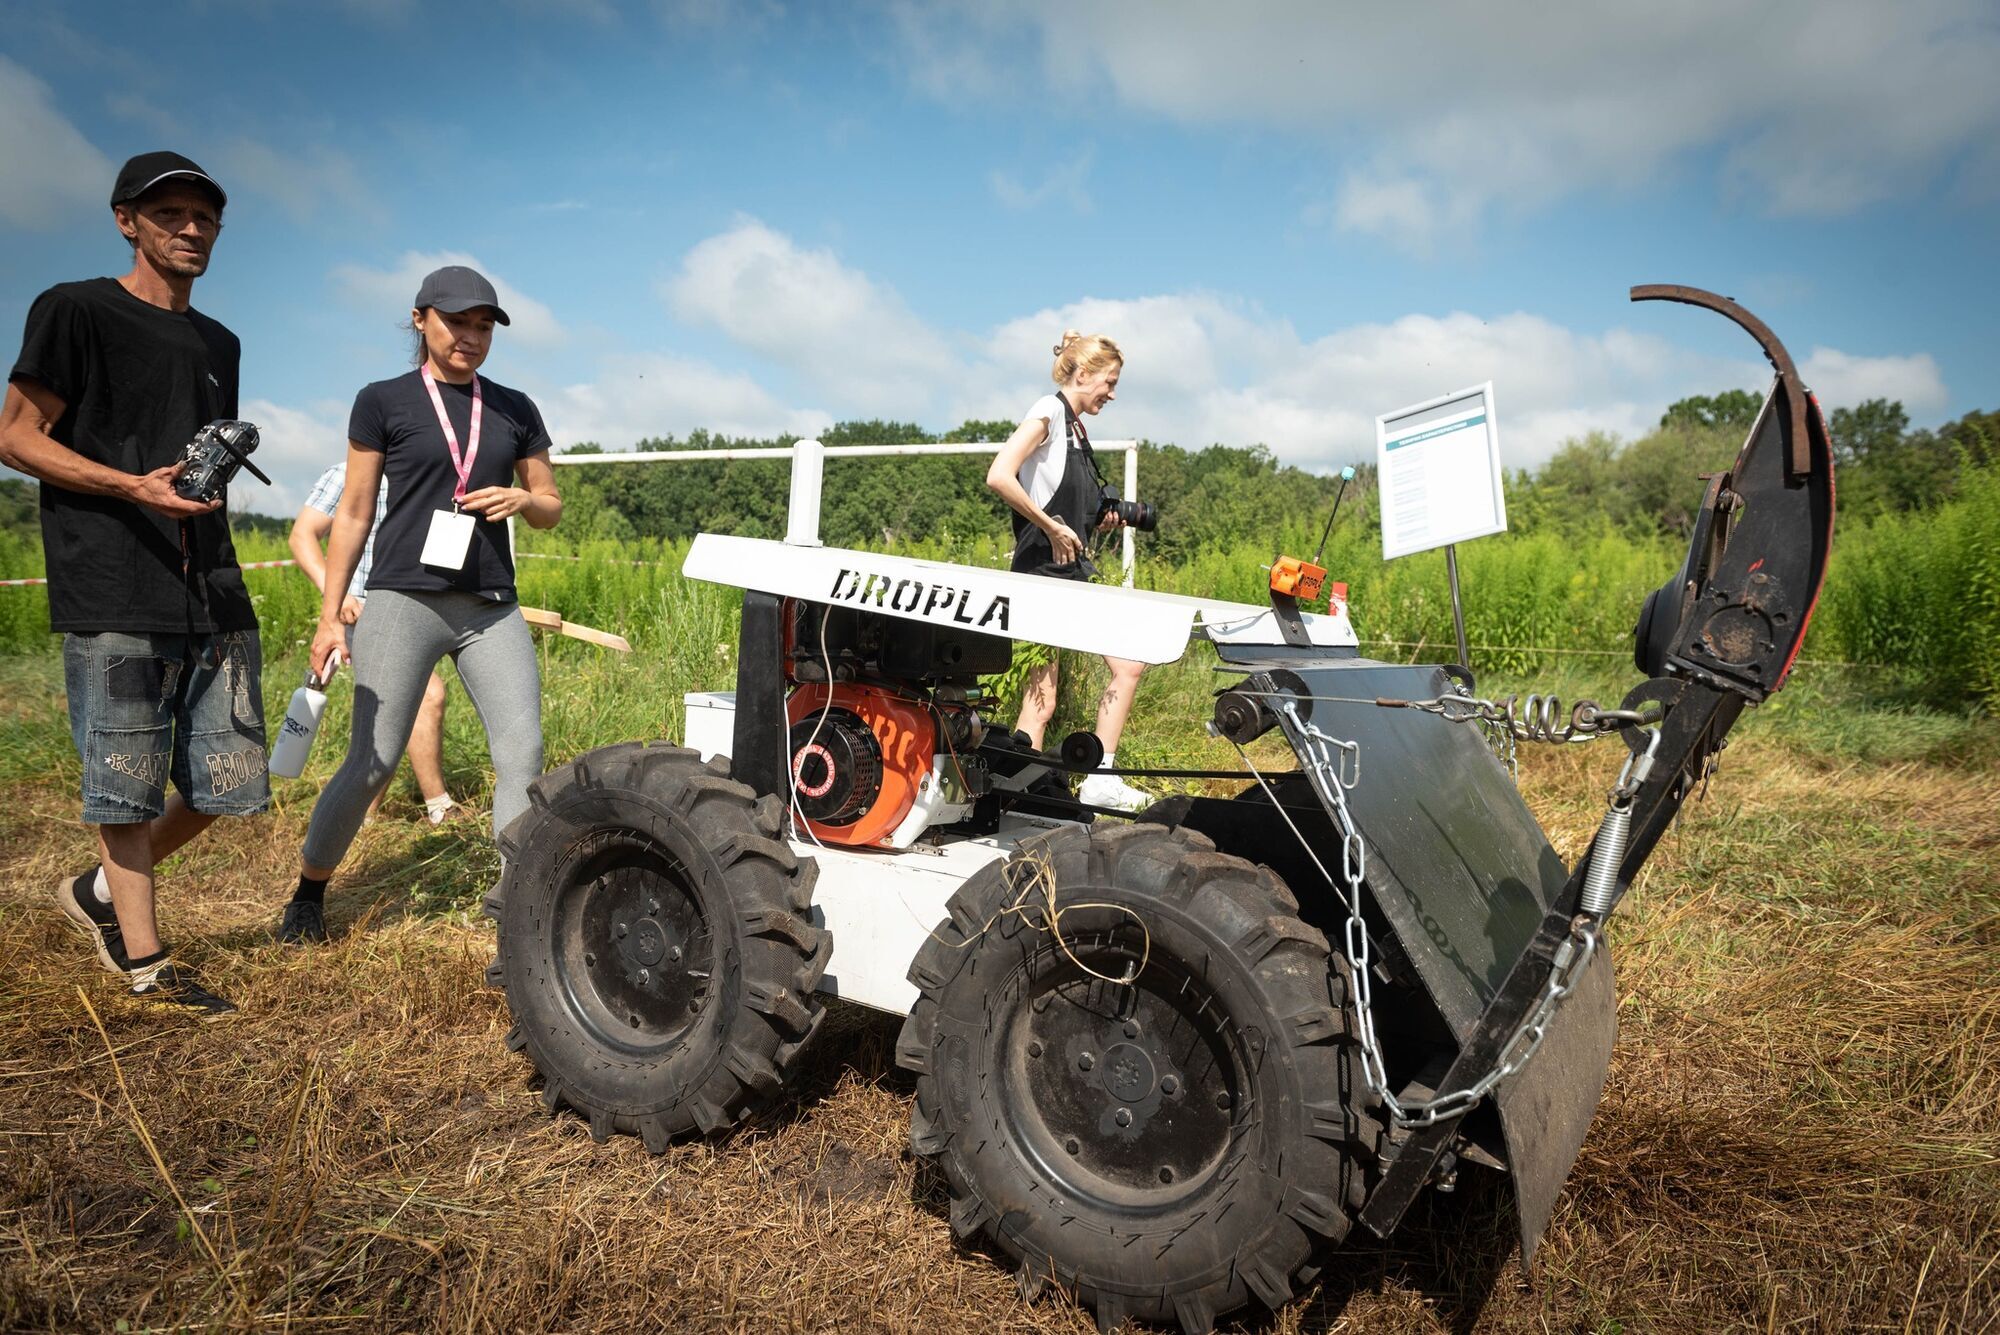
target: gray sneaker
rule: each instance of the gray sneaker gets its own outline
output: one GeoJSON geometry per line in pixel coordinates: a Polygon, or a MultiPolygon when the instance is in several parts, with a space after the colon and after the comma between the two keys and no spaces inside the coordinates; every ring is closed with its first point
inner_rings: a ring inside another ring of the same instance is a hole
{"type": "Polygon", "coordinates": [[[295,900],[286,903],[277,937],[280,944],[319,944],[328,940],[322,905],[318,902],[295,900]]]}
{"type": "Polygon", "coordinates": [[[95,867],[90,872],[66,878],[58,883],[54,897],[66,917],[91,939],[102,967],[115,974],[125,975],[130,969],[129,958],[124,946],[121,931],[112,905],[99,901],[90,883],[97,872],[95,867]]]}
{"type": "Polygon", "coordinates": [[[131,971],[128,993],[133,998],[176,1007],[200,1019],[211,1019],[237,1011],[234,1004],[203,987],[191,971],[176,965],[169,959],[165,959],[131,971]]]}

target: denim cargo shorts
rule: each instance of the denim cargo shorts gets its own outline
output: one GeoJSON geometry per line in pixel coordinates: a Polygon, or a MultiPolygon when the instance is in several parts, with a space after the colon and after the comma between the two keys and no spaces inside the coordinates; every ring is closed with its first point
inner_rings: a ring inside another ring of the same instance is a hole
{"type": "Polygon", "coordinates": [[[246,815],[266,809],[269,799],[259,640],[254,630],[203,635],[131,633],[66,634],[64,641],[65,678],[73,739],[82,760],[83,821],[90,824],[128,824],[162,815],[169,778],[193,810],[211,815],[246,815]]]}

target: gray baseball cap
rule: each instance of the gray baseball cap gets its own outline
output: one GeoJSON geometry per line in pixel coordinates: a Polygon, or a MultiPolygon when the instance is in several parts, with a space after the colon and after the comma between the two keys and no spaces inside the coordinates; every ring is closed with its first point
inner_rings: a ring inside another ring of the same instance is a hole
{"type": "Polygon", "coordinates": [[[424,278],[413,304],[417,308],[434,308],[445,313],[457,313],[480,307],[492,308],[497,324],[506,325],[511,323],[505,311],[501,308],[495,288],[484,276],[470,267],[454,265],[435,270],[424,278]]]}

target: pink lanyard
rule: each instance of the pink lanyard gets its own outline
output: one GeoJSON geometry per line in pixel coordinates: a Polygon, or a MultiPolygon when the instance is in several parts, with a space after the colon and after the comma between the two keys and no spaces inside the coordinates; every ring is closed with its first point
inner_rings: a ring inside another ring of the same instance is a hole
{"type": "Polygon", "coordinates": [[[468,445],[462,459],[457,433],[449,419],[432,371],[427,361],[420,370],[446,440],[458,479],[453,498],[455,506],[463,500],[480,447],[483,401],[479,378],[475,373],[472,389],[472,405],[468,445]]]}

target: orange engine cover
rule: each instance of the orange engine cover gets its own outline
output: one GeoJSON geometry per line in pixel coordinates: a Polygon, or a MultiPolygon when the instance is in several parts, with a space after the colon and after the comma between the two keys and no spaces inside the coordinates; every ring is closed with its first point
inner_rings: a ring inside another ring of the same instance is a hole
{"type": "MultiPolygon", "coordinates": [[[[790,759],[792,783],[803,787],[801,767],[808,757],[796,730],[829,707],[856,715],[866,724],[881,752],[879,791],[859,815],[838,825],[803,818],[807,827],[822,843],[863,846],[884,844],[914,803],[921,780],[931,771],[937,747],[936,725],[927,707],[875,687],[836,682],[830,693],[824,684],[807,683],[794,690],[787,703],[788,722],[794,730],[794,751],[790,759]]],[[[811,778],[817,779],[826,771],[817,769],[811,778]]]]}

